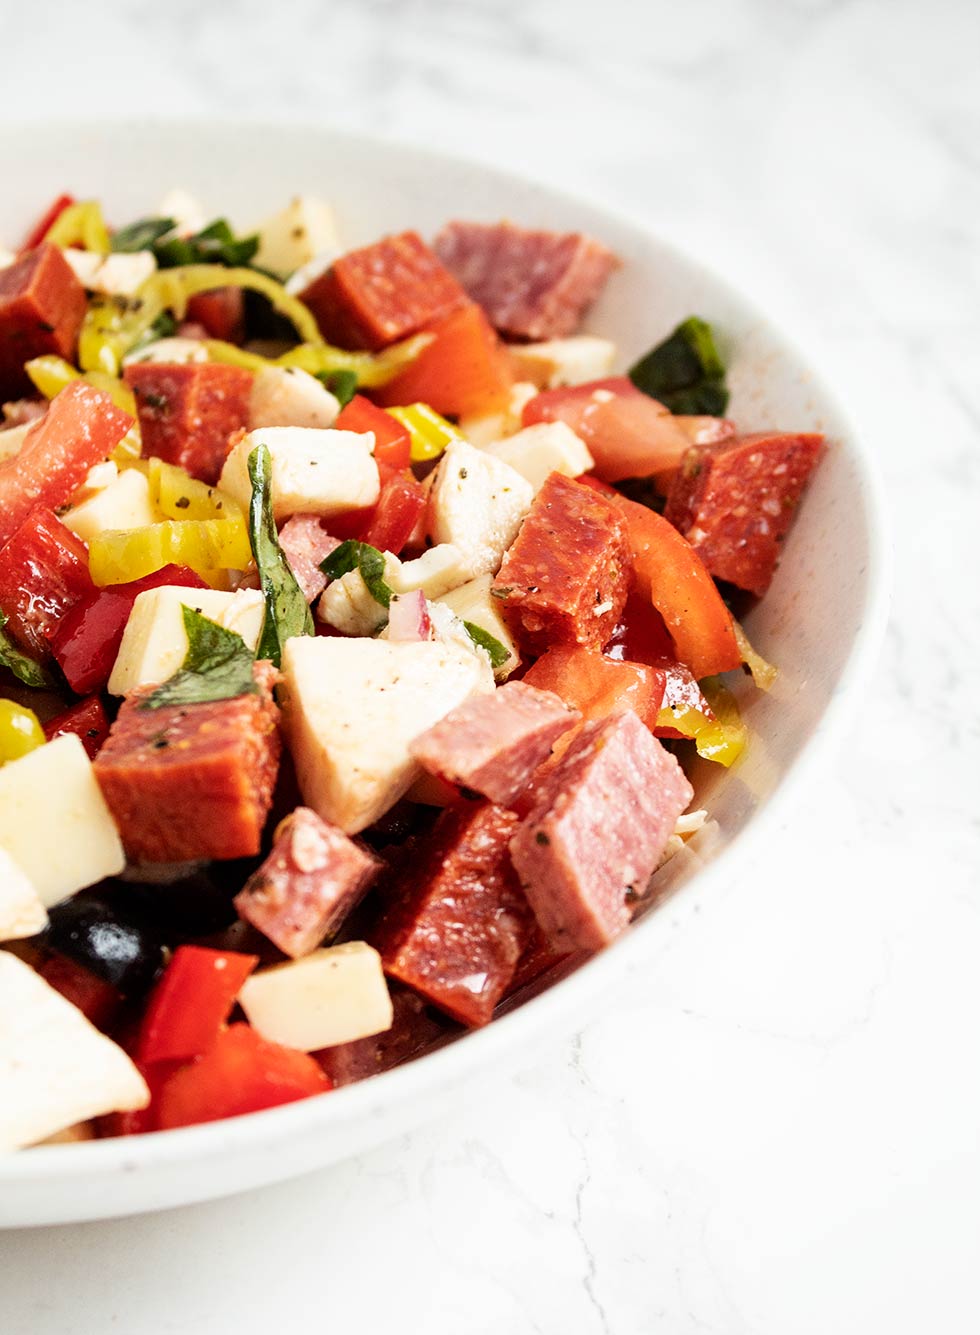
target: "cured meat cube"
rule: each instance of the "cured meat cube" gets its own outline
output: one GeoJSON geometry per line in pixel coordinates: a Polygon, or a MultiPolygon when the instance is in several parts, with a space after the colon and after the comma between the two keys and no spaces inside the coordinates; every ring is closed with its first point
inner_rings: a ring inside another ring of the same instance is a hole
{"type": "Polygon", "coordinates": [[[86,295],[83,287],[57,246],[46,244],[28,252],[9,266],[0,270],[0,394],[13,397],[32,388],[23,367],[26,361],[43,354],[53,354],[74,362],[78,332],[86,309],[86,295]]]}
{"type": "Polygon", "coordinates": [[[597,950],[622,933],[630,919],[629,898],[642,896],[679,816],[693,797],[693,789],[678,764],[630,710],[587,724],[542,786],[535,805],[511,841],[510,848],[524,890],[547,940],[558,950],[597,950]]]}
{"type": "Polygon", "coordinates": [[[492,590],[509,625],[527,645],[540,651],[554,644],[583,644],[599,647],[606,641],[618,621],[628,595],[632,574],[629,538],[626,523],[616,508],[601,494],[556,472],[552,474],[538,493],[514,543],[504,557],[492,590]]]}
{"type": "Polygon", "coordinates": [[[468,302],[462,287],[415,231],[407,231],[344,255],[302,292],[300,299],[311,309],[326,339],[344,347],[377,349],[415,333],[468,302]]]}
{"type": "Polygon", "coordinates": [[[410,989],[395,983],[389,988],[393,1009],[393,1020],[390,1028],[379,1034],[326,1048],[312,1054],[336,1088],[351,1084],[392,1068],[420,1055],[451,1031],[451,1024],[428,1006],[424,999],[410,989]]]}
{"type": "Polygon", "coordinates": [[[286,521],[279,533],[279,543],[288,563],[308,602],[313,602],[326,587],[327,578],[320,568],[320,563],[335,550],[340,541],[327,533],[319,516],[308,514],[296,514],[286,521]]]}
{"type": "Polygon", "coordinates": [[[506,222],[495,224],[452,222],[446,225],[435,240],[435,252],[473,300],[482,306],[497,329],[511,336],[536,340],[563,337],[575,333],[585,313],[598,296],[618,260],[606,247],[584,234],[525,229],[506,222]]]}
{"type": "Polygon", "coordinates": [[[155,688],[143,687],[127,697],[94,764],[95,774],[119,830],[128,859],[138,862],[170,862],[255,856],[260,850],[262,830],[271,805],[280,752],[277,709],[271,696],[276,674],[267,664],[256,667],[257,693],[212,702],[144,709],[139,706],[155,688]]]}
{"type": "Polygon", "coordinates": [[[137,404],[144,456],[155,456],[185,469],[193,476],[211,485],[216,484],[229,449],[229,435],[248,425],[253,372],[239,367],[215,363],[170,364],[145,362],[127,366],[124,378],[134,392],[137,404]]]}
{"type": "Polygon", "coordinates": [[[0,551],[0,605],[9,620],[9,630],[22,645],[34,654],[44,656],[50,653],[49,644],[66,612],[95,590],[88,569],[88,554],[85,545],[45,506],[36,506],[0,551]]]}
{"type": "Polygon", "coordinates": [[[486,1024],[509,984],[530,932],[532,919],[509,858],[508,843],[519,825],[517,816],[489,803],[467,803],[445,810],[436,825],[425,854],[392,889],[389,910],[380,923],[376,941],[386,973],[413,988],[446,1013],[468,1026],[486,1024]]]}
{"type": "Polygon", "coordinates": [[[824,436],[814,433],[755,433],[711,446],[696,446],[687,451],[670,492],[664,516],[689,540],[712,575],[758,595],[766,593],[775,571],[782,541],[789,529],[803,491],[822,450],[824,436]]]}
{"type": "Polygon", "coordinates": [[[471,697],[412,743],[410,753],[432,774],[474,791],[503,806],[509,806],[526,785],[533,771],[549,756],[553,743],[574,724],[580,715],[552,692],[539,690],[520,681],[501,685],[493,694],[471,697]]]}
{"type": "Polygon", "coordinates": [[[324,821],[309,808],[299,807],[279,825],[270,854],[233,901],[240,916],[259,930],[286,954],[294,958],[310,953],[337,930],[381,868],[380,861],[335,826],[324,821]]]}

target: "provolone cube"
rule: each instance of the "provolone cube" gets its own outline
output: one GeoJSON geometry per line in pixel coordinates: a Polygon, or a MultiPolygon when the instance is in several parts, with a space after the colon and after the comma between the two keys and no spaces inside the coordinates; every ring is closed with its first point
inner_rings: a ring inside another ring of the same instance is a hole
{"type": "Polygon", "coordinates": [[[340,430],[293,427],[266,427],[249,433],[228,455],[218,484],[247,510],[252,495],[247,463],[251,451],[260,445],[268,447],[271,463],[271,487],[274,515],[279,523],[297,513],[330,516],[350,510],[369,507],[377,501],[380,489],[379,471],[373,456],[375,441],[374,432],[358,433],[340,430]]]}
{"type": "Polygon", "coordinates": [[[270,271],[280,277],[286,277],[324,251],[340,249],[332,210],[328,204],[311,196],[297,196],[282,210],[265,221],[259,228],[259,248],[252,262],[257,266],[270,271]]]}
{"type": "Polygon", "coordinates": [[[464,441],[450,443],[437,469],[429,500],[430,530],[434,542],[453,544],[463,553],[466,578],[497,570],[506,550],[512,543],[533,499],[533,489],[528,481],[506,463],[464,441]]]}
{"type": "Polygon", "coordinates": [[[0,954],[0,1152],[34,1144],[80,1122],[112,1112],[137,1110],[148,1106],[150,1095],[145,1081],[123,1049],[99,1032],[76,1008],[25,963],[7,951],[0,954]]]}
{"type": "Polygon", "coordinates": [[[331,427],[340,411],[340,402],[316,377],[297,367],[268,366],[259,370],[254,377],[249,406],[249,430],[270,427],[298,427],[324,429],[331,427]]]}
{"type": "Polygon", "coordinates": [[[515,642],[499,611],[499,600],[493,598],[490,591],[494,579],[489,573],[476,578],[442,596],[437,601],[437,605],[444,605],[464,621],[470,622],[498,640],[508,653],[507,659],[496,671],[497,680],[505,679],[520,665],[521,659],[515,642]]]}
{"type": "Polygon", "coordinates": [[[540,390],[578,384],[608,376],[612,369],[617,347],[610,340],[590,335],[577,335],[572,337],[550,340],[534,344],[514,345],[509,349],[516,373],[524,381],[533,382],[540,390]]]}
{"type": "Polygon", "coordinates": [[[393,1009],[378,952],[364,942],[351,942],[316,950],[303,958],[266,968],[248,977],[238,997],[252,1028],[269,1041],[308,1052],[364,1038],[386,1031],[392,1025],[393,1009]]]}
{"type": "Polygon", "coordinates": [[[79,736],[66,733],[0,768],[0,844],[29,879],[42,903],[47,907],[87,886],[121,871],[126,863],[117,830],[79,736]]]}
{"type": "Polygon", "coordinates": [[[431,641],[413,643],[331,637],[296,637],[286,642],[283,654],[285,727],[305,803],[351,835],[376,822],[405,792],[421,770],[409,753],[410,741],[473,693],[493,690],[493,679],[486,662],[457,646],[431,641]]]}
{"type": "Polygon", "coordinates": [[[127,469],[118,475],[109,485],[102,488],[61,516],[64,524],[87,544],[98,533],[110,530],[137,528],[153,524],[157,518],[151,499],[148,478],[137,469],[127,469]]]}
{"type": "Polygon", "coordinates": [[[263,597],[258,590],[241,589],[234,593],[174,586],[164,586],[141,593],[134,601],[108,684],[110,694],[126,695],[140,686],[164,682],[180,669],[188,651],[188,641],[183,622],[183,607],[190,607],[223,627],[240,635],[249,648],[255,648],[262,628],[264,609],[263,597]]]}
{"type": "Polygon", "coordinates": [[[565,422],[555,421],[533,425],[486,447],[486,452],[508,464],[530,482],[536,495],[551,473],[556,471],[574,479],[594,466],[594,461],[585,443],[565,422]]]}
{"type": "Polygon", "coordinates": [[[48,923],[45,907],[27,876],[4,848],[0,847],[0,942],[29,938],[44,929],[48,923]]]}

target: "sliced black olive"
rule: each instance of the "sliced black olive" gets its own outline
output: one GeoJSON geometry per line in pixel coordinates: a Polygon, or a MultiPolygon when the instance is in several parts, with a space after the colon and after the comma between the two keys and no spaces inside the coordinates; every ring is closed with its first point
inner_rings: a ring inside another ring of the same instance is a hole
{"type": "Polygon", "coordinates": [[[69,957],[115,987],[125,996],[141,996],[152,986],[164,966],[164,938],[142,911],[127,887],[108,885],[80,893],[49,910],[49,925],[43,939],[48,947],[69,957]]]}

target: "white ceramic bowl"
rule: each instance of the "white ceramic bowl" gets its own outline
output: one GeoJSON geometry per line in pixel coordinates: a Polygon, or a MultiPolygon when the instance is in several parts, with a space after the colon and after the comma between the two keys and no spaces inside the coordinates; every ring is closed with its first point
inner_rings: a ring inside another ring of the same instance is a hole
{"type": "Polygon", "coordinates": [[[64,190],[105,201],[110,219],[122,221],[151,212],[166,189],[179,184],[243,226],[259,220],[299,191],[327,197],[335,206],[344,243],[352,245],[410,226],[429,236],[449,217],[495,220],[593,232],[625,261],[587,324],[618,342],[623,368],[686,315],[696,312],[718,326],[731,357],[732,415],[743,428],[823,429],[833,443],[812,484],[769,594],[747,623],[752,640],[782,671],[770,697],[742,688],[744,710],[753,731],[751,748],[732,774],[707,765],[698,770],[698,799],[718,822],[719,834],[700,862],[685,858],[664,876],[664,896],[620,941],[571,975],[486,1028],[409,1065],[328,1095],[248,1117],[144,1137],[41,1148],[0,1159],[0,1226],[62,1222],[144,1211],[228,1194],[334,1162],[418,1124],[485,1073],[530,1063],[534,1048],[583,1024],[597,996],[640,958],[647,962],[724,878],[731,883],[745,854],[766,842],[777,800],[800,790],[821,742],[837,732],[877,653],[886,607],[885,547],[875,485],[869,465],[842,411],[802,353],[748,300],[706,269],[633,222],[519,177],[401,145],[320,130],[279,127],[121,124],[0,131],[0,173],[6,185],[0,208],[0,239],[13,242],[51,197],[64,190]]]}

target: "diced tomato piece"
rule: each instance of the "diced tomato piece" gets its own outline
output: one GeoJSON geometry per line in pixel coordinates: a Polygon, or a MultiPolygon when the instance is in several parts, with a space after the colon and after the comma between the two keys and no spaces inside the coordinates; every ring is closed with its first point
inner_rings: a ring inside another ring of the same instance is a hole
{"type": "Polygon", "coordinates": [[[230,447],[229,436],[247,425],[253,373],[243,368],[217,363],[139,363],[126,368],[124,378],[135,394],[145,455],[157,457],[186,469],[193,476],[211,485],[216,483],[230,447]]]}
{"type": "Polygon", "coordinates": [[[0,464],[0,546],[20,526],[34,506],[40,504],[55,510],[68,503],[92,466],[107,458],[133,424],[133,418],[114,406],[108,395],[81,381],[70,383],[53,401],[44,416],[31,428],[17,454],[0,464]]]}
{"type": "Polygon", "coordinates": [[[609,482],[635,477],[644,477],[677,467],[690,443],[688,434],[662,404],[639,391],[627,377],[613,377],[573,386],[544,391],[529,401],[523,409],[522,420],[525,426],[556,420],[563,421],[585,441],[595,461],[595,475],[609,482]]]}
{"type": "Polygon", "coordinates": [[[632,709],[652,730],[664,695],[665,677],[663,672],[646,664],[613,659],[594,648],[586,646],[556,646],[547,650],[524,674],[524,682],[539,689],[553,691],[569,705],[580,710],[585,720],[600,719],[620,709],[632,709]]]}
{"type": "Polygon", "coordinates": [[[578,480],[605,494],[624,514],[628,527],[638,593],[649,598],[660,613],[673,641],[678,659],[689,666],[697,679],[737,668],[741,665],[741,654],[735,639],[733,620],[711,576],[695,550],[665,519],[646,507],[627,499],[610,487],[587,476],[578,480]]]}
{"type": "Polygon", "coordinates": [[[159,1129],[170,1129],[251,1113],[319,1094],[332,1088],[331,1082],[314,1059],[307,1054],[265,1040],[247,1024],[234,1024],[221,1032],[207,1051],[190,1065],[180,1068],[165,1081],[159,1095],[156,1123],[159,1129]]]}
{"type": "Polygon", "coordinates": [[[109,733],[109,724],[103,704],[99,696],[93,695],[72,706],[67,710],[48,721],[44,726],[45,737],[50,741],[59,736],[72,733],[79,737],[90,759],[94,758],[109,733]]]}
{"type": "Polygon", "coordinates": [[[365,542],[381,550],[399,554],[408,542],[427,503],[427,491],[408,469],[395,471],[381,465],[381,491],[376,506],[363,510],[353,511],[330,519],[329,526],[332,535],[342,540],[352,538],[365,542]]]}
{"type": "Polygon", "coordinates": [[[227,1020],[243,983],[258,963],[258,956],[181,944],[177,949],[149,1000],[141,1028],[136,1052],[137,1060],[143,1063],[194,1058],[206,1051],[216,1039],[227,1020]]]}
{"type": "Polygon", "coordinates": [[[109,983],[98,977],[80,964],[60,953],[50,953],[38,967],[38,971],[45,981],[81,1011],[92,1024],[101,1029],[106,1028],[121,1010],[123,1003],[122,995],[109,983]]]}
{"type": "Polygon", "coordinates": [[[375,459],[377,463],[395,469],[407,469],[411,463],[410,436],[409,429],[389,413],[378,407],[363,395],[355,395],[341,411],[334,423],[334,429],[363,433],[371,430],[375,436],[375,459]]]}
{"type": "Polygon", "coordinates": [[[25,362],[37,356],[50,353],[73,361],[79,329],[86,310],[86,297],[84,289],[58,247],[45,243],[0,270],[0,392],[8,398],[31,390],[31,383],[24,369],[25,362]]]}
{"type": "MultiPolygon", "coordinates": [[[[628,600],[621,620],[604,649],[606,656],[615,660],[646,664],[664,674],[664,688],[661,710],[670,706],[691,708],[711,718],[711,708],[690,668],[676,660],[673,643],[661,616],[651,603],[633,593],[628,600]]],[[[654,728],[655,736],[681,738],[687,734],[659,724],[654,728]]]]}
{"type": "Polygon", "coordinates": [[[507,352],[480,307],[470,303],[431,327],[435,339],[395,379],[375,392],[376,399],[386,406],[425,402],[439,413],[450,416],[479,415],[497,411],[506,404],[513,381],[513,373],[507,352]]]}
{"type": "Polygon", "coordinates": [[[242,289],[230,286],[196,294],[188,299],[186,315],[189,322],[199,324],[210,338],[238,344],[243,340],[245,332],[245,315],[244,294],[242,289]]]}
{"type": "Polygon", "coordinates": [[[73,691],[84,695],[101,689],[108,680],[118,652],[124,630],[136,598],[146,590],[164,586],[203,588],[207,585],[194,571],[182,566],[168,565],[138,580],[109,586],[99,589],[94,587],[71,608],[58,624],[51,642],[51,650],[73,691]]]}
{"type": "Polygon", "coordinates": [[[47,507],[40,505],[32,510],[21,525],[0,550],[0,606],[8,618],[10,633],[32,653],[44,656],[50,652],[50,642],[67,612],[95,589],[89,574],[87,547],[47,507]]]}
{"type": "Polygon", "coordinates": [[[21,254],[40,245],[47,233],[63,212],[76,201],[71,194],[66,193],[58,196],[49,207],[39,218],[27,234],[20,248],[21,254]]]}

